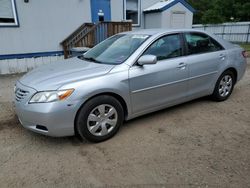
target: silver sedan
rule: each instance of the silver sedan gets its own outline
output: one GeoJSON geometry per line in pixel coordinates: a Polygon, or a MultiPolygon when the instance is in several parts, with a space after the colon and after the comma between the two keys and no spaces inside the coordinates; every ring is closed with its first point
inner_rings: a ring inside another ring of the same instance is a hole
{"type": "Polygon", "coordinates": [[[217,101],[224,101],[230,96],[236,83],[242,78],[246,68],[246,53],[242,48],[210,34],[195,30],[141,30],[118,34],[104,41],[80,56],[39,67],[25,75],[16,83],[15,94],[15,102],[16,112],[22,125],[29,130],[46,135],[58,137],[76,135],[93,142],[99,142],[110,138],[116,134],[123,122],[142,115],[204,96],[208,96],[217,101]]]}

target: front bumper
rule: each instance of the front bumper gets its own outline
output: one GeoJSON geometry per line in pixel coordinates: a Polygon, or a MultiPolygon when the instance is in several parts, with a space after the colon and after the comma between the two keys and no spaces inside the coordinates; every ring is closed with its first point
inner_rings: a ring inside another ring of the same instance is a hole
{"type": "Polygon", "coordinates": [[[28,103],[30,99],[36,91],[36,90],[23,85],[18,82],[16,87],[26,91],[29,93],[26,97],[21,100],[15,100],[15,110],[20,122],[23,126],[23,127],[32,131],[38,133],[45,135],[57,137],[67,136],[71,136],[75,134],[74,129],[74,123],[75,117],[80,106],[80,101],[73,101],[75,102],[65,100],[63,101],[48,103],[42,103],[30,104],[28,103]]]}

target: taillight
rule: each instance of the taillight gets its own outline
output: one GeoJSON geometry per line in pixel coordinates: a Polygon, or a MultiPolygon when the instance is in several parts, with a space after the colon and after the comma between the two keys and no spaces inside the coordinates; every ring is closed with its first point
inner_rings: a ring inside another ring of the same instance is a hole
{"type": "Polygon", "coordinates": [[[245,58],[249,57],[248,56],[247,51],[242,51],[242,56],[245,58]]]}

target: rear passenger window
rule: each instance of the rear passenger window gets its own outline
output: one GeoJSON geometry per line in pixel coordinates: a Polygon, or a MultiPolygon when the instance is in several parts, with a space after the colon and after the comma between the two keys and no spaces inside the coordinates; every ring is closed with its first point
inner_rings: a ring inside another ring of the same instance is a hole
{"type": "Polygon", "coordinates": [[[208,35],[200,33],[188,33],[184,35],[187,42],[188,53],[189,55],[193,54],[197,54],[206,53],[222,50],[223,50],[223,48],[220,44],[210,37],[208,35]]]}
{"type": "Polygon", "coordinates": [[[157,40],[145,51],[143,55],[155,55],[157,58],[157,60],[161,60],[178,57],[182,55],[182,47],[181,43],[180,36],[179,34],[171,34],[173,35],[168,35],[161,38],[157,40]]]}

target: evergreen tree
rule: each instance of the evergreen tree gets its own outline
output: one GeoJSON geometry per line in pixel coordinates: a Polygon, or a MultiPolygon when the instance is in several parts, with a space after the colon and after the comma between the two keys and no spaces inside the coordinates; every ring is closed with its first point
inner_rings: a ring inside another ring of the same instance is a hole
{"type": "Polygon", "coordinates": [[[249,0],[187,0],[187,2],[191,4],[196,10],[195,14],[194,15],[194,23],[197,24],[214,24],[226,22],[237,21],[250,21],[250,4],[249,0]]]}

